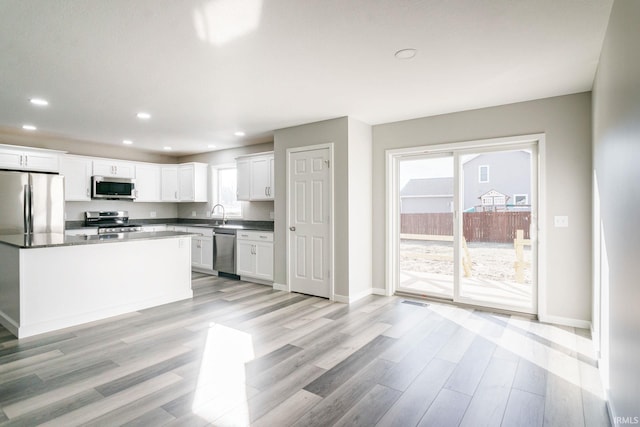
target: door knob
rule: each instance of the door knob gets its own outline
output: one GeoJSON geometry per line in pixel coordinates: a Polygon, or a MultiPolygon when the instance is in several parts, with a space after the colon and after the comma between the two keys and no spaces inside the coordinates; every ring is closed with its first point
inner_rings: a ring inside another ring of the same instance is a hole
{"type": "Polygon", "coordinates": [[[296,231],[296,227],[295,226],[291,226],[290,228],[289,226],[290,231],[296,231]]]}

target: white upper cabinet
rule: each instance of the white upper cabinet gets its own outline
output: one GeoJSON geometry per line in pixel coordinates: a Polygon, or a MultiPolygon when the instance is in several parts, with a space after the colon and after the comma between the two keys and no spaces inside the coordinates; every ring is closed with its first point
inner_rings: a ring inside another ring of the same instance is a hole
{"type": "Polygon", "coordinates": [[[135,178],[135,164],[131,162],[107,159],[102,159],[93,161],[93,175],[110,177],[131,178],[135,178]]]}
{"type": "Polygon", "coordinates": [[[60,162],[60,174],[65,177],[65,201],[87,201],[91,200],[91,187],[92,159],[79,156],[66,155],[61,157],[60,162]]]}
{"type": "Polygon", "coordinates": [[[58,151],[14,146],[0,146],[0,169],[9,169],[35,171],[52,172],[59,172],[59,158],[62,153],[58,151]]]}
{"type": "Polygon", "coordinates": [[[161,166],[161,201],[178,202],[178,166],[174,165],[170,166],[161,166]]]}
{"type": "Polygon", "coordinates": [[[243,159],[237,159],[236,167],[237,175],[237,200],[242,200],[246,201],[250,200],[251,190],[251,182],[250,177],[251,165],[251,161],[245,158],[243,159]]]}
{"type": "Polygon", "coordinates": [[[135,202],[157,202],[161,201],[161,166],[156,164],[151,164],[137,163],[135,166],[136,180],[135,184],[136,194],[135,202]]]}
{"type": "Polygon", "coordinates": [[[237,167],[238,175],[237,180],[238,184],[238,200],[263,201],[274,200],[275,191],[273,186],[274,174],[274,154],[272,152],[256,155],[237,158],[237,167]]]}
{"type": "Polygon", "coordinates": [[[207,202],[207,164],[201,163],[186,163],[178,166],[178,193],[179,201],[184,202],[207,202]]]}

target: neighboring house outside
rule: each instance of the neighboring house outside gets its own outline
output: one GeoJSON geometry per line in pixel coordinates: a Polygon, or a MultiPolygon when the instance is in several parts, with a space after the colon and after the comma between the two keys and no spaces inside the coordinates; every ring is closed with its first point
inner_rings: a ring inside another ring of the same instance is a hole
{"type": "Polygon", "coordinates": [[[411,179],[400,191],[400,209],[401,213],[444,213],[453,211],[453,177],[448,177],[444,178],[411,179]]]}
{"type": "MultiPolygon", "coordinates": [[[[464,198],[463,211],[504,210],[512,210],[525,211],[530,210],[531,196],[531,154],[525,150],[487,153],[473,156],[463,162],[464,198]]],[[[418,178],[409,180],[400,191],[401,205],[400,213],[440,213],[453,211],[453,177],[445,178],[418,178]]]]}
{"type": "MultiPolygon", "coordinates": [[[[506,205],[528,207],[531,201],[531,152],[521,150],[519,151],[508,151],[494,152],[478,155],[463,163],[464,183],[464,211],[483,206],[481,197],[493,190],[507,197],[506,205]]],[[[529,210],[520,208],[516,210],[529,210]]]]}

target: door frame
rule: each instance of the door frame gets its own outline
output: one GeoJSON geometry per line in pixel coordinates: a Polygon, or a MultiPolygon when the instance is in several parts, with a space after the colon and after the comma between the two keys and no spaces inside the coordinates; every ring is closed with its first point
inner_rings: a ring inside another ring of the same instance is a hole
{"type": "MultiPolygon", "coordinates": [[[[532,217],[532,221],[536,224],[537,264],[533,272],[534,281],[536,288],[533,293],[533,314],[537,313],[539,317],[546,317],[546,245],[545,233],[546,203],[544,190],[546,186],[545,160],[546,159],[545,133],[524,135],[418,146],[386,150],[386,210],[385,214],[386,266],[386,281],[385,294],[389,296],[394,294],[398,288],[400,273],[399,259],[400,249],[399,168],[401,159],[412,154],[419,155],[454,152],[454,174],[459,175],[459,157],[461,152],[500,149],[520,145],[531,144],[536,146],[537,176],[532,185],[537,192],[537,214],[532,217]]],[[[454,221],[461,222],[463,217],[460,213],[461,182],[457,182],[454,193],[454,221]]],[[[459,260],[461,244],[457,235],[461,227],[457,225],[454,229],[454,241],[458,242],[454,247],[454,257],[459,260]]],[[[454,302],[467,303],[459,300],[459,289],[454,285],[454,302]]],[[[459,280],[459,270],[454,268],[454,280],[459,280]]]]}
{"type": "Polygon", "coordinates": [[[329,268],[329,272],[328,276],[329,282],[329,301],[335,301],[335,294],[334,279],[335,275],[334,256],[335,253],[334,240],[334,193],[334,142],[325,143],[306,146],[293,147],[286,149],[286,243],[286,291],[291,292],[290,276],[293,265],[290,247],[289,230],[291,223],[290,212],[292,200],[292,194],[290,186],[290,177],[291,155],[294,153],[324,149],[329,149],[329,197],[327,202],[329,203],[329,260],[328,264],[329,268]]]}

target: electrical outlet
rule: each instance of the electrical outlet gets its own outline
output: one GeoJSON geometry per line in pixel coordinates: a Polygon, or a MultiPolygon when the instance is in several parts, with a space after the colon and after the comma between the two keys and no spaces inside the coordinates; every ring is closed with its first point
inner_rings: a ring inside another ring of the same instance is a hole
{"type": "Polygon", "coordinates": [[[554,226],[557,228],[567,228],[569,225],[569,221],[568,216],[554,216],[554,226]]]}
{"type": "Polygon", "coordinates": [[[197,212],[196,211],[192,211],[192,217],[196,217],[197,216],[197,212]]]}
{"type": "Polygon", "coordinates": [[[156,216],[156,212],[155,211],[151,211],[150,213],[150,217],[153,218],[157,217],[156,216]]]}

